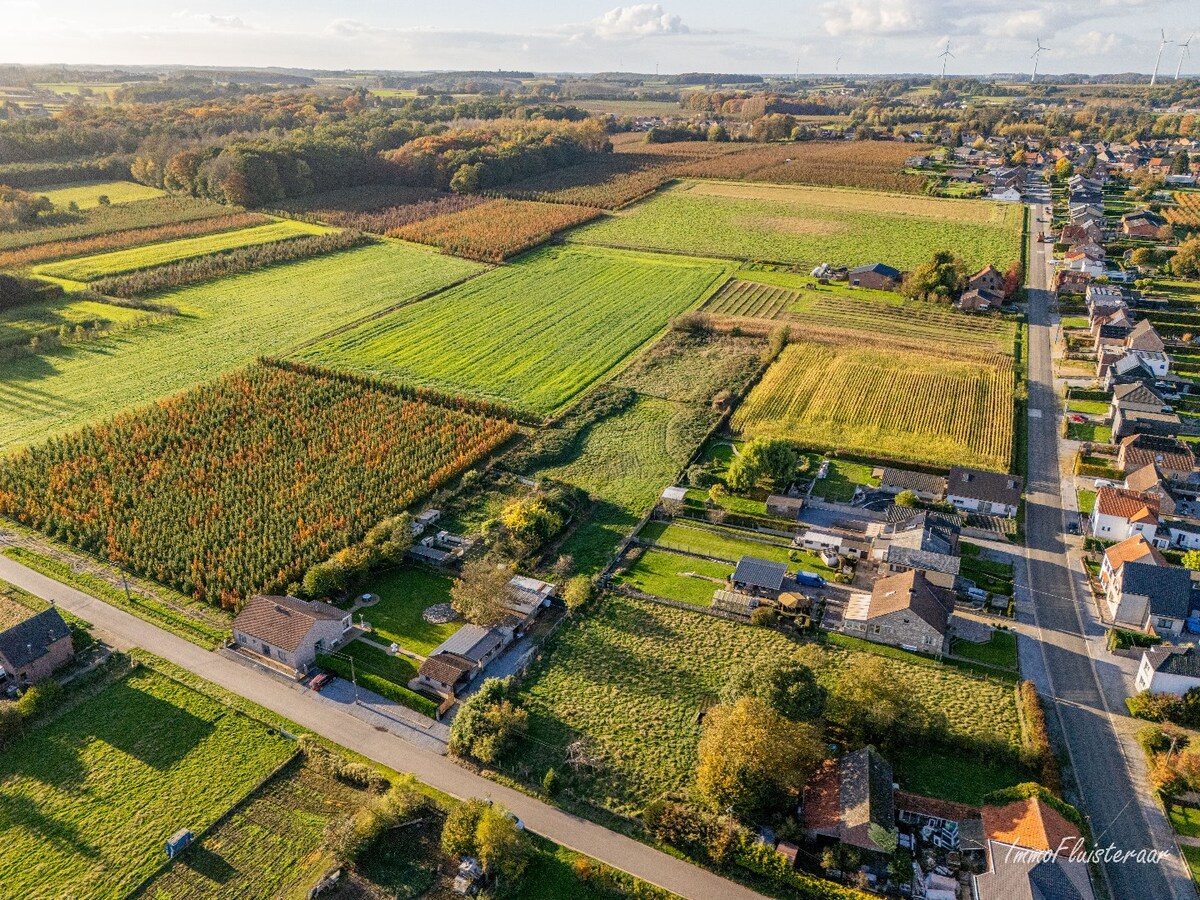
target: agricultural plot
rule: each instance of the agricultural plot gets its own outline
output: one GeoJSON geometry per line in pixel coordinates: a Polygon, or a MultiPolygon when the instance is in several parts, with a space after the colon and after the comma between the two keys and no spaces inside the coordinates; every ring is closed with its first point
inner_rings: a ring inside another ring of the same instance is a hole
{"type": "Polygon", "coordinates": [[[294,221],[279,221],[238,230],[228,231],[137,247],[41,265],[34,268],[36,274],[84,282],[146,269],[165,264],[235,249],[271,243],[323,233],[322,227],[294,221]]]}
{"type": "Polygon", "coordinates": [[[673,177],[670,167],[672,160],[659,155],[627,153],[600,155],[587,162],[557,170],[510,185],[504,189],[504,194],[516,198],[574,204],[582,206],[615,209],[655,191],[673,177]]]}
{"type": "Polygon", "coordinates": [[[478,266],[411,245],[381,243],[334,255],[263,270],[160,294],[155,301],[178,308],[184,315],[167,317],[157,324],[72,347],[0,363],[0,450],[46,437],[188,387],[244,365],[261,355],[281,355],[334,329],[408,301],[478,271],[478,266]]]}
{"type": "Polygon", "coordinates": [[[727,267],[718,262],[574,247],[549,248],[515,264],[490,272],[414,306],[406,307],[301,352],[300,358],[323,365],[502,400],[539,415],[552,412],[590,386],[661,330],[670,318],[698,304],[727,274],[727,267]]]}
{"type": "Polygon", "coordinates": [[[288,766],[238,806],[230,816],[189,850],[185,858],[175,861],[146,887],[146,896],[168,900],[227,898],[266,900],[291,894],[292,889],[302,893],[335,863],[323,846],[324,829],[328,823],[348,813],[369,799],[370,795],[296,762],[288,766]]]}
{"type": "Polygon", "coordinates": [[[391,236],[435,246],[450,254],[483,261],[499,262],[546,241],[555,233],[593,219],[600,214],[596,209],[564,204],[506,199],[498,199],[431,218],[423,218],[409,225],[388,230],[391,236]]]}
{"type": "Polygon", "coordinates": [[[1200,229],[1200,192],[1181,192],[1174,192],[1176,206],[1163,208],[1162,213],[1166,221],[1171,225],[1190,230],[1200,229]]]}
{"type": "Polygon", "coordinates": [[[812,342],[789,345],[735,413],[731,424],[735,431],[746,436],[774,435],[788,437],[810,448],[948,466],[959,464],[1008,472],[1013,440],[1014,381],[1011,357],[996,354],[988,365],[977,360],[946,358],[896,346],[812,342]]]}
{"type": "Polygon", "coordinates": [[[883,262],[903,270],[914,268],[940,249],[954,249],[974,268],[990,262],[1003,269],[1019,259],[1023,212],[1016,205],[941,199],[826,188],[719,182],[687,182],[576,231],[571,239],[579,242],[751,260],[762,259],[809,265],[826,262],[854,265],[883,262]]]}
{"type": "Polygon", "coordinates": [[[37,245],[85,238],[142,228],[155,227],[226,216],[230,215],[230,208],[221,204],[191,198],[166,196],[156,199],[97,207],[69,216],[69,221],[40,227],[0,232],[0,252],[37,245]]]}
{"type": "Polygon", "coordinates": [[[690,162],[677,168],[678,174],[689,177],[745,180],[777,183],[851,187],[872,190],[919,194],[923,192],[926,181],[925,176],[903,173],[906,159],[929,148],[918,145],[889,142],[812,141],[799,143],[762,145],[707,160],[690,162]]]}
{"type": "Polygon", "coordinates": [[[207,385],[11,457],[0,476],[0,512],[192,596],[228,608],[254,593],[281,593],[310,566],[360,539],[373,524],[399,511],[491,451],[510,436],[514,427],[485,407],[324,373],[260,364],[207,385]]]}
{"type": "MultiPolygon", "coordinates": [[[[536,666],[522,694],[530,715],[530,740],[522,745],[521,761],[536,782],[550,766],[562,771],[568,744],[582,737],[604,762],[596,774],[572,776],[572,789],[584,799],[622,814],[636,815],[647,803],[668,791],[686,794],[691,785],[700,730],[697,714],[715,698],[736,667],[768,659],[803,655],[826,685],[834,684],[842,667],[857,652],[802,644],[774,631],[751,628],[659,604],[616,596],[607,598],[594,614],[557,633],[544,660],[536,666]]],[[[975,678],[949,667],[919,666],[903,660],[884,658],[882,663],[929,708],[944,714],[952,738],[1019,749],[1020,735],[1016,696],[1011,686],[975,678]]]]}
{"type": "Polygon", "coordinates": [[[156,198],[164,196],[164,192],[156,188],[128,181],[112,181],[110,182],[90,182],[56,185],[32,189],[31,193],[47,197],[56,209],[67,209],[72,202],[81,210],[88,209],[101,205],[100,197],[106,197],[111,204],[121,204],[156,198]]]}
{"type": "Polygon", "coordinates": [[[651,547],[635,552],[633,562],[613,580],[617,584],[622,584],[649,595],[701,607],[710,607],[714,590],[723,587],[733,570],[732,565],[701,559],[651,547]]]}
{"type": "Polygon", "coordinates": [[[198,832],[217,820],[295,751],[295,744],[270,729],[145,666],[112,685],[56,721],[13,742],[0,759],[0,800],[6,813],[4,842],[0,842],[0,879],[8,896],[30,898],[96,895],[101,885],[106,895],[125,894],[161,865],[164,839],[184,824],[198,832]]]}
{"type": "Polygon", "coordinates": [[[29,344],[33,337],[56,337],[64,328],[67,337],[74,337],[76,327],[83,330],[102,330],[110,327],[130,325],[154,315],[145,311],[88,300],[73,299],[70,294],[48,303],[27,304],[0,312],[0,349],[29,344]]]}

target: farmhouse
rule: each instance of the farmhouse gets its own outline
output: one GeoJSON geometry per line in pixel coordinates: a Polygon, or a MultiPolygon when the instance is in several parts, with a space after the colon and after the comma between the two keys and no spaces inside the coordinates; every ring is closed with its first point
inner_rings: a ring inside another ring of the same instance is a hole
{"type": "Polygon", "coordinates": [[[886,467],[879,473],[880,481],[879,491],[895,495],[909,490],[919,499],[925,501],[938,501],[944,496],[946,488],[946,479],[941,476],[890,467],[886,467]]]}
{"type": "Polygon", "coordinates": [[[954,608],[954,592],[928,581],[924,572],[913,570],[908,572],[877,579],[871,594],[852,594],[846,609],[843,628],[845,633],[878,643],[940,655],[944,652],[950,617],[954,608]]]}
{"type": "Polygon", "coordinates": [[[1141,210],[1124,215],[1121,220],[1121,230],[1123,235],[1130,237],[1156,238],[1161,228],[1166,224],[1165,219],[1150,210],[1141,210]]]}
{"type": "Polygon", "coordinates": [[[1098,490],[1089,524],[1091,535],[1100,539],[1121,541],[1136,534],[1141,534],[1149,541],[1153,541],[1158,525],[1158,503],[1155,498],[1122,488],[1103,486],[1098,490]]]}
{"type": "Polygon", "coordinates": [[[885,852],[871,836],[872,825],[893,830],[895,823],[893,767],[870,745],[834,760],[827,760],[810,780],[803,793],[801,818],[804,829],[810,841],[823,837],[870,852],[885,852]]]}
{"type": "Polygon", "coordinates": [[[956,466],[951,469],[947,478],[946,499],[957,508],[965,512],[1013,518],[1019,507],[1023,484],[1020,477],[956,466]]]}
{"type": "Polygon", "coordinates": [[[972,290],[988,291],[1002,295],[1004,283],[1004,276],[994,265],[988,264],[968,278],[968,288],[972,290]]]}
{"type": "Polygon", "coordinates": [[[1167,693],[1181,697],[1193,688],[1200,687],[1200,655],[1193,645],[1173,646],[1160,645],[1143,651],[1135,681],[1137,691],[1148,691],[1152,693],[1167,693]]]}
{"type": "Polygon", "coordinates": [[[74,654],[70,630],[57,610],[52,607],[14,624],[0,634],[0,688],[6,688],[13,684],[24,686],[35,684],[45,679],[72,659],[74,654]]]}
{"type": "Polygon", "coordinates": [[[409,682],[409,687],[414,690],[425,689],[445,698],[454,697],[465,684],[469,683],[477,669],[476,664],[472,661],[455,653],[441,652],[426,658],[419,667],[417,677],[409,682]]]}
{"type": "Polygon", "coordinates": [[[787,565],[749,556],[743,556],[738,562],[730,580],[735,591],[755,596],[776,598],[781,591],[787,571],[787,565]]]}
{"type": "Polygon", "coordinates": [[[316,655],[333,649],[343,641],[352,626],[351,614],[324,602],[302,600],[288,596],[259,596],[251,597],[233,622],[234,642],[242,649],[278,662],[298,672],[303,672],[315,661],[316,655]]]}
{"type": "Polygon", "coordinates": [[[1164,567],[1145,562],[1126,562],[1119,567],[1108,583],[1105,597],[1109,614],[1114,622],[1119,625],[1157,634],[1180,634],[1187,618],[1192,615],[1197,603],[1193,591],[1190,570],[1178,567],[1164,567]]]}
{"type": "Polygon", "coordinates": [[[782,518],[793,519],[798,519],[804,505],[803,498],[780,495],[769,495],[766,501],[766,509],[769,514],[782,518]]]}
{"type": "Polygon", "coordinates": [[[974,897],[981,900],[1094,900],[1086,862],[1072,859],[1070,853],[1081,839],[1079,830],[1040,798],[1030,798],[999,806],[984,806],[981,811],[986,842],[988,866],[985,872],[975,877],[974,897]],[[1013,851],[1021,849],[1040,852],[1025,854],[1013,851]]]}
{"type": "Polygon", "coordinates": [[[849,269],[848,279],[850,286],[868,288],[878,290],[893,291],[899,286],[902,272],[881,262],[849,269]]]}
{"type": "Polygon", "coordinates": [[[456,695],[463,685],[474,679],[512,641],[512,630],[505,628],[489,628],[469,623],[464,625],[432,651],[408,686],[413,690],[426,690],[445,697],[456,695]]]}

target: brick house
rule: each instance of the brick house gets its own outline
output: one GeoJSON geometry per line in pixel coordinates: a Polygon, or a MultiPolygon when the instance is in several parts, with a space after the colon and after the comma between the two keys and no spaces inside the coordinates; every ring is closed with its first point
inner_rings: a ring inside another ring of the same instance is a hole
{"type": "Polygon", "coordinates": [[[74,654],[70,630],[57,610],[52,607],[11,626],[0,634],[0,686],[6,687],[13,683],[20,685],[32,685],[50,677],[52,673],[70,661],[74,654]]]}
{"type": "Polygon", "coordinates": [[[851,596],[846,609],[843,628],[846,634],[883,644],[941,655],[945,649],[950,617],[953,611],[955,598],[952,591],[931,582],[923,572],[914,570],[881,578],[876,581],[870,594],[856,594],[851,596]]]}
{"type": "Polygon", "coordinates": [[[899,286],[902,274],[899,270],[881,263],[876,263],[850,269],[848,273],[848,281],[851,286],[888,291],[893,291],[899,286]]]}
{"type": "Polygon", "coordinates": [[[968,278],[968,289],[986,291],[1003,295],[1004,275],[994,266],[989,264],[968,278]]]}
{"type": "Polygon", "coordinates": [[[282,664],[298,672],[305,672],[319,653],[335,649],[343,640],[352,627],[351,613],[323,602],[302,600],[288,596],[260,596],[251,597],[235,619],[233,625],[234,641],[239,647],[282,664]]]}
{"type": "Polygon", "coordinates": [[[1087,863],[1071,856],[1081,838],[1079,830],[1042,799],[1034,797],[999,806],[983,806],[981,813],[986,843],[987,870],[974,877],[972,896],[978,900],[1011,900],[1041,898],[1045,900],[1094,900],[1087,863]],[[1031,853],[1015,853],[1013,848],[1037,852],[1031,853]]]}
{"type": "Polygon", "coordinates": [[[1117,466],[1122,472],[1127,474],[1152,464],[1170,480],[1186,480],[1195,467],[1195,456],[1189,444],[1174,437],[1143,434],[1134,434],[1121,439],[1118,450],[1117,466]]]}

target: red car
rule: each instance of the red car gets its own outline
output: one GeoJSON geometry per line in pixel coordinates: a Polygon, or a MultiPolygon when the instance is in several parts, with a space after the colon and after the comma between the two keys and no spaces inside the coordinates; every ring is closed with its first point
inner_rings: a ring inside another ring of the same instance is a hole
{"type": "Polygon", "coordinates": [[[310,690],[320,691],[332,681],[333,676],[327,673],[320,673],[310,680],[309,684],[310,690]]]}
{"type": "Polygon", "coordinates": [[[1084,424],[1088,421],[1083,415],[1077,414],[1070,414],[1069,417],[1070,421],[1076,424],[1084,424]]]}

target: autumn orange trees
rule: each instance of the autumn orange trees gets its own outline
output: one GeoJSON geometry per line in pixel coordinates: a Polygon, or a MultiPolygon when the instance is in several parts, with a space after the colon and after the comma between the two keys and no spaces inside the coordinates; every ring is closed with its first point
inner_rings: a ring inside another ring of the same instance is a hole
{"type": "Polygon", "coordinates": [[[0,471],[0,511],[77,547],[100,555],[200,599],[230,607],[252,593],[277,592],[300,580],[307,567],[359,539],[378,521],[401,510],[484,456],[512,434],[514,427],[503,408],[421,390],[395,387],[310,367],[264,361],[209,384],[16,454],[0,471]]]}

